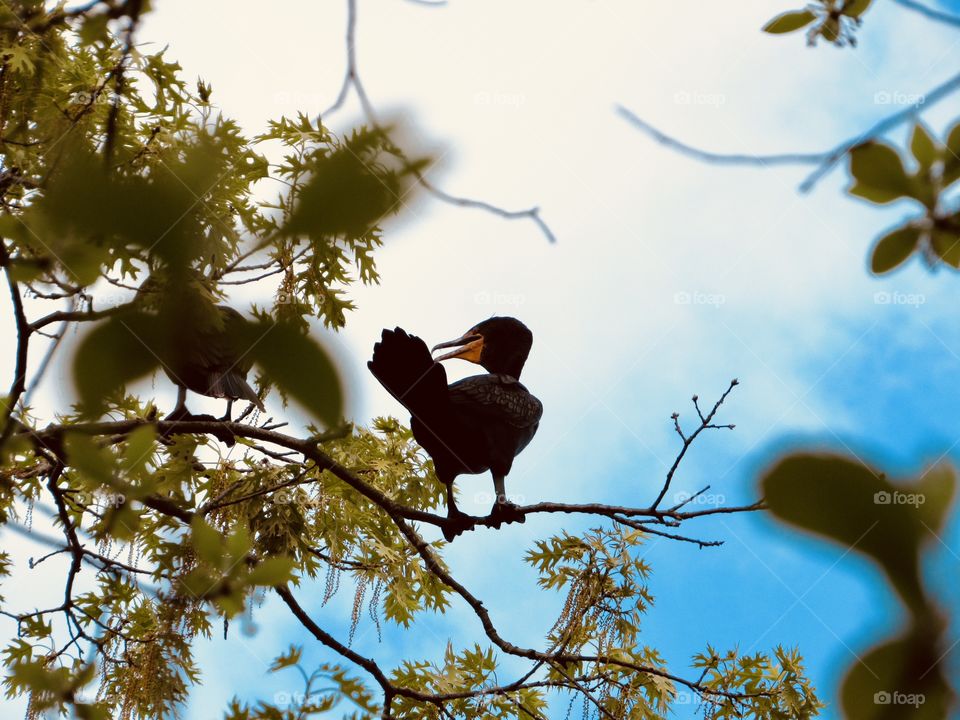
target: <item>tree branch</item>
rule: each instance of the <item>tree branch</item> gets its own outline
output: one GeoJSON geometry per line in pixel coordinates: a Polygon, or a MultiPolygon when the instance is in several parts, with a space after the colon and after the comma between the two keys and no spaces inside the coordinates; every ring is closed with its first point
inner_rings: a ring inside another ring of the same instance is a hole
{"type": "Polygon", "coordinates": [[[29,349],[29,339],[32,332],[25,315],[23,302],[18,283],[14,280],[10,266],[10,256],[5,245],[0,240],[0,264],[4,268],[14,313],[14,317],[17,330],[17,339],[14,375],[0,418],[1,429],[0,434],[0,448],[13,433],[16,423],[12,420],[15,407],[26,388],[26,373],[29,349]]]}
{"type": "Polygon", "coordinates": [[[846,156],[849,151],[858,145],[881,136],[918,116],[923,111],[960,89],[960,72],[925,94],[920,102],[898,111],[880,120],[861,133],[845,140],[828,150],[814,153],[789,153],[764,155],[756,154],[717,153],[692,146],[663,133],[622,105],[615,106],[616,112],[632,125],[663,145],[683,155],[708,164],[770,167],[782,165],[803,165],[812,164],[818,166],[799,186],[800,193],[807,193],[846,156]]]}
{"type": "MultiPolygon", "coordinates": [[[[333,104],[322,113],[321,117],[327,116],[342,108],[352,87],[356,94],[368,122],[383,133],[384,129],[378,120],[376,112],[367,94],[359,74],[356,53],[357,0],[347,0],[346,63],[344,78],[336,99],[333,104]]],[[[480,209],[508,220],[527,219],[531,220],[551,243],[556,241],[556,237],[550,228],[540,215],[538,206],[523,210],[508,210],[484,201],[455,196],[441,190],[427,180],[424,174],[401,157],[406,170],[410,171],[425,190],[441,201],[459,207],[480,209]]],[[[420,3],[435,6],[443,3],[420,3]]]]}

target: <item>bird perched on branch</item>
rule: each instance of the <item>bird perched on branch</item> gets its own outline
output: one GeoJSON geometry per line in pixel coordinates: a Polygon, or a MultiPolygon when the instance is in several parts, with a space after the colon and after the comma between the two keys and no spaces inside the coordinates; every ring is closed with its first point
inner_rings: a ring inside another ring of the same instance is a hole
{"type": "Polygon", "coordinates": [[[227,305],[214,305],[214,297],[203,277],[196,270],[171,277],[159,272],[151,275],[138,290],[137,301],[141,308],[156,319],[156,337],[149,344],[166,374],[178,388],[177,405],[166,419],[175,420],[193,417],[185,406],[187,390],[210,397],[227,399],[226,414],[220,419],[230,421],[233,401],[245,398],[263,412],[264,406],[254,389],[247,383],[246,378],[253,365],[253,357],[250,352],[250,337],[243,315],[227,305]]]}
{"type": "Polygon", "coordinates": [[[230,421],[233,401],[243,398],[254,404],[259,410],[264,411],[264,406],[257,393],[245,380],[254,363],[243,340],[246,335],[243,331],[245,321],[241,313],[228,306],[216,305],[219,317],[207,327],[198,328],[188,337],[184,337],[176,353],[165,359],[163,366],[167,375],[178,387],[178,404],[167,419],[189,416],[185,403],[187,390],[211,397],[227,399],[227,409],[221,420],[230,421]]]}
{"type": "Polygon", "coordinates": [[[446,539],[451,540],[471,525],[471,520],[455,506],[453,481],[459,474],[478,474],[490,470],[493,477],[496,499],[490,514],[497,528],[501,522],[524,521],[524,515],[506,498],[504,479],[510,470],[515,456],[524,449],[536,433],[542,413],[542,404],[518,381],[532,345],[532,333],[522,322],[510,317],[493,317],[474,326],[458,339],[436,345],[432,350],[455,348],[435,359],[423,341],[399,328],[383,331],[381,341],[375,344],[373,356],[368,366],[374,376],[411,414],[411,426],[415,439],[432,457],[437,476],[447,487],[448,523],[443,529],[446,539]],[[487,374],[472,376],[448,385],[445,370],[439,361],[458,358],[479,364],[487,370],[487,374]]]}

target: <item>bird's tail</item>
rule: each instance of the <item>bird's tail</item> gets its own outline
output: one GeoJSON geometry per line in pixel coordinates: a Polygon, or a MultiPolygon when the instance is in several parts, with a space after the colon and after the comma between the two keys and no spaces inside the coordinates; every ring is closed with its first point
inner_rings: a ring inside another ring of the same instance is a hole
{"type": "Polygon", "coordinates": [[[425,421],[439,420],[438,414],[445,410],[447,397],[447,383],[445,371],[440,364],[434,361],[425,343],[418,337],[410,335],[399,327],[394,330],[383,330],[381,342],[375,343],[373,357],[367,364],[371,372],[388,391],[415,416],[425,421]]]}
{"type": "Polygon", "coordinates": [[[230,399],[245,399],[255,404],[261,412],[265,411],[264,405],[255,391],[247,382],[244,377],[235,372],[230,371],[217,375],[210,385],[210,395],[217,397],[224,397],[230,399]]]}

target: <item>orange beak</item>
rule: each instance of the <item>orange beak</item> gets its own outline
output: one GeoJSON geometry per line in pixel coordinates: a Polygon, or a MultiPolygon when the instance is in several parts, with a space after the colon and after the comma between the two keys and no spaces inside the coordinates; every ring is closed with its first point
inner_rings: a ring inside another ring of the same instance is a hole
{"type": "Polygon", "coordinates": [[[433,347],[431,352],[435,352],[439,349],[452,347],[457,349],[435,358],[436,361],[457,358],[476,363],[480,362],[484,340],[482,335],[478,334],[474,330],[470,330],[463,336],[455,340],[441,343],[433,347]]]}

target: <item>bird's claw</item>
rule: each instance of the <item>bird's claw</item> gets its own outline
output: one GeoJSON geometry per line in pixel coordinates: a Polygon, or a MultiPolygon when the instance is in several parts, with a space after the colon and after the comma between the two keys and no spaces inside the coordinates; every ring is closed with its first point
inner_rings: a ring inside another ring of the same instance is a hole
{"type": "MultiPolygon", "coordinates": [[[[217,418],[209,414],[194,414],[190,412],[184,407],[176,409],[164,418],[164,422],[197,421],[218,423],[222,423],[222,418],[217,418]]],[[[234,434],[228,429],[224,427],[217,427],[208,431],[219,440],[230,447],[234,446],[236,442],[234,434]]]]}
{"type": "Polygon", "coordinates": [[[491,510],[489,517],[491,526],[498,530],[502,524],[507,524],[515,522],[521,523],[525,523],[525,515],[515,503],[508,501],[503,501],[497,500],[491,510]]]}
{"type": "Polygon", "coordinates": [[[174,422],[194,419],[195,417],[185,406],[181,405],[164,417],[164,422],[174,422]]]}
{"type": "Polygon", "coordinates": [[[468,530],[472,530],[474,525],[473,519],[468,515],[458,510],[448,511],[448,516],[442,528],[442,532],[447,542],[451,542],[459,535],[468,530]]]}

